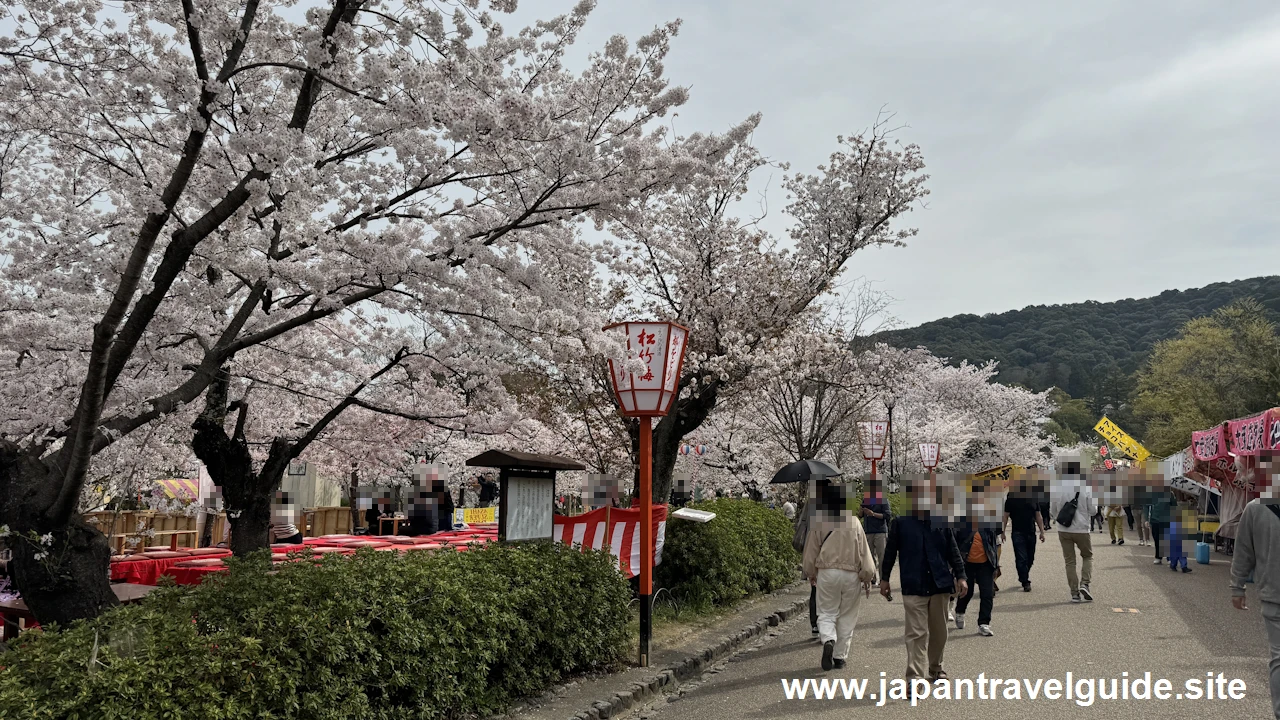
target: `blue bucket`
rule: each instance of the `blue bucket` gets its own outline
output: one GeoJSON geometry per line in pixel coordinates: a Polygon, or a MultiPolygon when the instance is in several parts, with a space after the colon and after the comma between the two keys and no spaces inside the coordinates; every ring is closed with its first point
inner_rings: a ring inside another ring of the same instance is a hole
{"type": "Polygon", "coordinates": [[[1196,542],[1195,554],[1197,563],[1206,565],[1210,563],[1211,544],[1204,542],[1196,542]]]}

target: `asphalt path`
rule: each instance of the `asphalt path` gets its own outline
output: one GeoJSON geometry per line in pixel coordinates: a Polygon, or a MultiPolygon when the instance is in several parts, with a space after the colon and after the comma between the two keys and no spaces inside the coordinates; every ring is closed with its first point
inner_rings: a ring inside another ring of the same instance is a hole
{"type": "Polygon", "coordinates": [[[1112,546],[1105,534],[1094,533],[1093,603],[1071,605],[1057,535],[1052,531],[1038,548],[1030,594],[1018,587],[1010,546],[1002,554],[1003,590],[996,595],[992,623],[994,638],[977,635],[977,597],[972,601],[965,630],[950,629],[944,665],[950,678],[1019,679],[1022,699],[922,700],[913,708],[906,700],[880,700],[879,681],[900,678],[904,671],[903,612],[895,577],[893,602],[887,602],[875,592],[863,601],[846,669],[824,673],[819,667],[821,650],[804,617],[791,621],[776,637],[723,663],[694,689],[643,714],[652,719],[728,720],[732,718],[841,717],[873,711],[883,718],[967,717],[1051,720],[1057,718],[1270,718],[1267,638],[1252,590],[1247,613],[1231,608],[1228,586],[1229,558],[1215,554],[1210,565],[1191,563],[1192,573],[1171,572],[1166,565],[1152,565],[1153,549],[1136,545],[1112,546]],[[1244,699],[1095,700],[1087,707],[1072,700],[1029,699],[1024,680],[1065,679],[1069,670],[1074,678],[1140,678],[1145,673],[1171,681],[1171,694],[1186,690],[1186,679],[1204,679],[1209,672],[1245,682],[1244,699]],[[786,698],[782,680],[869,679],[863,699],[786,698]]]}

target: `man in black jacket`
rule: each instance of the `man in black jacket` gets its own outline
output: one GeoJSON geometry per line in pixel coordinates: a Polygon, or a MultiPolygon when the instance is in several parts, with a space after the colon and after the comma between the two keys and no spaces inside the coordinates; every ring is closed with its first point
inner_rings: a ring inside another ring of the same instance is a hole
{"type": "Polygon", "coordinates": [[[910,490],[912,511],[891,521],[881,571],[880,593],[891,601],[890,578],[895,562],[901,557],[899,577],[905,613],[905,639],[907,651],[906,680],[925,677],[932,681],[946,677],[943,667],[943,658],[947,637],[947,605],[950,594],[965,595],[968,591],[964,562],[946,517],[930,515],[929,508],[933,505],[932,488],[913,485],[910,490]]]}

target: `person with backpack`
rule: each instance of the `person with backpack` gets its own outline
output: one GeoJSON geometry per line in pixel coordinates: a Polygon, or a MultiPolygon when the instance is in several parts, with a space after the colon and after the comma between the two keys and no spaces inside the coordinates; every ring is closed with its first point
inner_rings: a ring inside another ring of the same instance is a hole
{"type": "Polygon", "coordinates": [[[1256,595],[1267,632],[1270,652],[1269,673],[1270,692],[1274,717],[1280,720],[1280,505],[1273,489],[1274,477],[1268,471],[1272,460],[1268,456],[1260,465],[1254,481],[1262,497],[1250,501],[1245,507],[1238,526],[1232,560],[1230,585],[1233,606],[1238,610],[1247,610],[1246,585],[1251,579],[1255,582],[1256,595]]]}
{"type": "Polygon", "coordinates": [[[871,581],[875,579],[875,562],[861,525],[846,508],[844,486],[829,483],[817,496],[817,513],[810,521],[803,557],[803,570],[816,592],[817,617],[820,639],[823,645],[821,666],[824,671],[845,667],[853,632],[856,626],[862,595],[869,595],[871,581]]]}
{"type": "Polygon", "coordinates": [[[1066,573],[1072,603],[1091,602],[1092,557],[1090,518],[1096,514],[1098,508],[1093,493],[1083,469],[1083,458],[1076,454],[1062,457],[1057,464],[1057,476],[1050,502],[1051,514],[1058,523],[1058,535],[1063,554],[1066,573]],[[1079,552],[1081,569],[1078,576],[1076,552],[1079,552]]]}

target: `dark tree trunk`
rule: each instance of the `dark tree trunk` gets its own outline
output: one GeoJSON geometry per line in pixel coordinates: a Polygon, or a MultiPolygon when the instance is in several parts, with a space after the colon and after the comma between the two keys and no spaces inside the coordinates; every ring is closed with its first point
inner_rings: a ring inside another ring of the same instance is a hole
{"type": "Polygon", "coordinates": [[[272,503],[280,486],[287,463],[288,444],[281,440],[276,440],[262,469],[254,473],[251,453],[242,434],[229,437],[215,415],[206,412],[196,419],[192,446],[197,456],[206,466],[215,485],[220,487],[231,530],[229,546],[235,556],[242,557],[256,550],[267,548],[271,543],[269,529],[272,503]]]}
{"type": "Polygon", "coordinates": [[[52,531],[53,543],[47,547],[23,540],[9,543],[14,553],[11,567],[15,581],[24,601],[43,627],[54,623],[64,627],[79,619],[90,619],[119,603],[109,582],[110,546],[105,536],[77,515],[65,528],[52,531]],[[47,554],[42,560],[36,560],[35,555],[42,552],[47,554]]]}
{"type": "Polygon", "coordinates": [[[62,478],[58,472],[11,442],[0,439],[0,524],[8,525],[14,536],[6,540],[14,554],[10,566],[17,589],[40,625],[69,625],[76,620],[92,618],[118,603],[109,583],[109,544],[104,535],[75,515],[65,522],[51,521],[46,513],[55,501],[62,478]],[[39,537],[52,534],[52,543],[44,544],[39,537]],[[42,559],[35,559],[38,553],[47,553],[42,559]]]}
{"type": "MultiPolygon", "coordinates": [[[[681,443],[688,434],[700,427],[716,404],[719,388],[717,384],[704,385],[698,396],[680,398],[673,405],[671,412],[653,426],[653,502],[666,503],[670,497],[673,483],[673,475],[681,443]]],[[[638,452],[639,422],[631,421],[628,425],[634,451],[638,452]]]]}
{"type": "Polygon", "coordinates": [[[238,504],[232,512],[237,512],[236,516],[229,516],[231,531],[229,546],[235,557],[243,557],[257,550],[269,547],[271,541],[269,529],[271,518],[271,495],[264,498],[246,498],[245,502],[238,504]]]}
{"type": "Polygon", "coordinates": [[[260,471],[254,473],[253,460],[243,433],[248,407],[244,402],[237,402],[239,413],[233,434],[229,436],[225,429],[229,375],[223,370],[207,392],[205,409],[194,422],[193,450],[206,467],[214,484],[220,487],[231,530],[229,546],[235,556],[241,557],[270,545],[269,527],[271,520],[271,506],[288,462],[288,444],[280,440],[273,441],[267,460],[260,471]]]}

